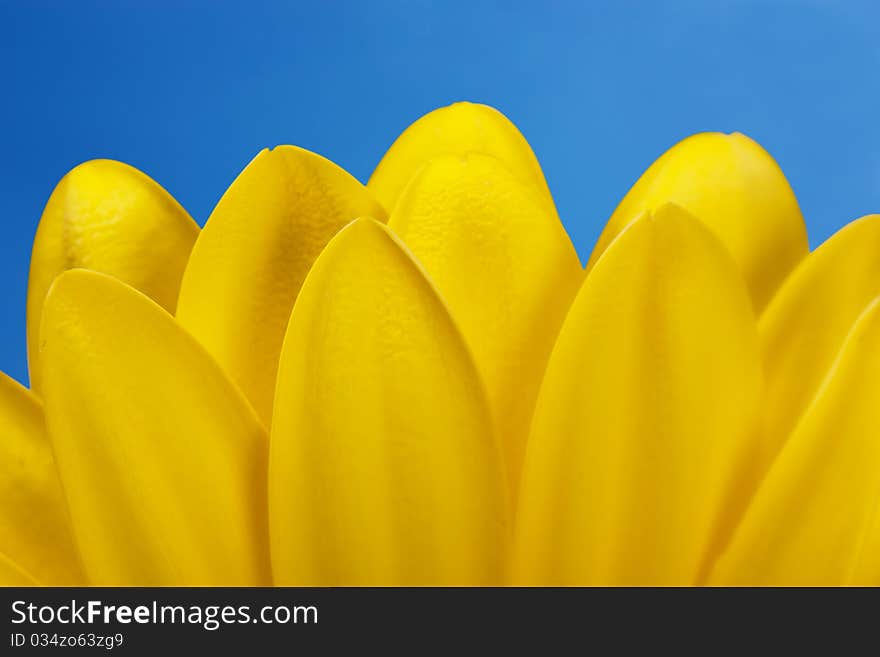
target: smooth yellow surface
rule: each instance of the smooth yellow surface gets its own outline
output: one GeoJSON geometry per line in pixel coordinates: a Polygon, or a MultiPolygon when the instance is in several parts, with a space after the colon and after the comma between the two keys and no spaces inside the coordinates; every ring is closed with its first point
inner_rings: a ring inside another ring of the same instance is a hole
{"type": "Polygon", "coordinates": [[[560,326],[584,275],[576,253],[556,214],[547,214],[530,190],[524,187],[498,160],[484,155],[444,156],[425,165],[402,194],[387,224],[415,254],[439,289],[472,350],[486,385],[498,435],[505,449],[511,483],[517,482],[534,403],[546,363],[560,326]]]}
{"type": "Polygon", "coordinates": [[[43,304],[47,292],[55,277],[67,269],[82,268],[110,274],[131,285],[149,296],[171,313],[175,311],[181,277],[199,230],[197,225],[180,205],[158,184],[145,174],[123,163],[110,160],[93,160],[77,166],[58,183],[43,212],[34,242],[28,287],[27,316],[28,355],[31,387],[38,392],[41,387],[38,354],[39,331],[43,304]]]}
{"type": "Polygon", "coordinates": [[[816,397],[769,472],[728,549],[721,558],[709,583],[756,585],[880,585],[880,409],[880,297],[867,308],[855,324],[816,397]]]}
{"type": "Polygon", "coordinates": [[[368,187],[389,212],[393,211],[399,197],[409,182],[422,166],[431,160],[446,155],[464,155],[470,153],[480,153],[497,158],[524,184],[535,192],[546,213],[556,215],[555,206],[539,163],[527,141],[512,122],[499,111],[486,105],[460,102],[430,112],[409,126],[397,139],[376,167],[368,183],[368,187]]]}
{"type": "Polygon", "coordinates": [[[645,171],[613,213],[598,241],[587,266],[589,271],[617,234],[644,211],[654,209],[669,201],[684,208],[710,228],[731,253],[747,282],[756,312],[760,313],[786,276],[808,252],[806,229],[795,197],[784,175],[775,161],[760,145],[742,134],[700,133],[683,140],[665,153],[645,171]]]}
{"type": "Polygon", "coordinates": [[[267,427],[270,423],[278,358],[291,309],[309,268],[332,236],[347,223],[361,215],[384,220],[385,212],[360,183],[333,163],[313,153],[293,146],[281,146],[260,152],[231,185],[214,210],[197,241],[183,279],[177,315],[182,325],[198,338],[245,393],[267,427]]]}
{"type": "Polygon", "coordinates": [[[41,586],[39,582],[26,572],[19,566],[8,558],[2,553],[0,553],[0,586],[5,587],[12,587],[17,586],[32,587],[41,586]]]}
{"type": "Polygon", "coordinates": [[[761,318],[759,326],[766,377],[764,403],[765,437],[763,441],[768,460],[776,455],[816,393],[838,353],[853,323],[871,300],[880,294],[880,215],[871,215],[853,222],[842,229],[806,258],[785,283],[761,318]]]}
{"type": "Polygon", "coordinates": [[[359,220],[343,230],[317,260],[297,301],[284,343],[271,436],[270,473],[270,528],[273,569],[278,585],[322,585],[500,584],[510,528],[501,452],[493,438],[489,411],[475,367],[462,338],[434,288],[406,250],[386,227],[371,220],[359,220]]]}
{"type": "Polygon", "coordinates": [[[539,396],[526,456],[518,509],[513,571],[515,583],[562,585],[676,585],[696,583],[709,558],[732,527],[753,486],[754,431],[761,383],[757,337],[749,295],[729,254],[699,221],[668,204],[634,223],[616,239],[586,279],[561,330],[539,396]]]}
{"type": "Polygon", "coordinates": [[[69,504],[75,536],[90,583],[102,585],[263,585],[269,583],[266,505],[267,437],[253,410],[212,359],[164,310],[134,289],[106,275],[76,269],[59,276],[47,295],[41,337],[46,423],[69,504]]]}
{"type": "Polygon", "coordinates": [[[72,540],[67,509],[50,446],[45,433],[42,406],[34,395],[0,372],[0,501],[0,585],[82,585],[82,573],[72,540]]]}

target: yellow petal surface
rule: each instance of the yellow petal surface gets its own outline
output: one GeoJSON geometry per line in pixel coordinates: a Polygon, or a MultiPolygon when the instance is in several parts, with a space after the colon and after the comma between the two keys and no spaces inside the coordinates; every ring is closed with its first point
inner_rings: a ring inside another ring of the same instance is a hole
{"type": "Polygon", "coordinates": [[[313,153],[293,146],[283,146],[260,152],[232,184],[214,210],[196,244],[183,279],[177,315],[182,325],[198,338],[245,393],[267,427],[270,423],[278,359],[290,312],[303,281],[314,260],[333,235],[347,223],[361,215],[385,220],[385,212],[360,183],[333,163],[313,153]]]}
{"type": "Polygon", "coordinates": [[[759,326],[766,376],[766,389],[764,402],[765,434],[764,443],[768,460],[776,455],[812,399],[835,359],[853,323],[871,300],[880,294],[880,215],[871,215],[853,222],[841,230],[806,258],[785,283],[761,318],[759,326]]]}
{"type": "Polygon", "coordinates": [[[199,230],[197,225],[186,212],[162,187],[145,174],[128,165],[113,160],[93,160],[77,166],[60,181],[46,205],[36,235],[32,254],[27,301],[27,333],[31,388],[40,390],[38,342],[42,308],[47,291],[57,275],[69,269],[82,268],[110,274],[140,290],[170,312],[175,311],[181,277],[199,230]]]}
{"type": "Polygon", "coordinates": [[[42,407],[34,395],[0,372],[0,493],[0,585],[29,585],[42,584],[55,586],[83,584],[79,560],[72,540],[68,512],[51,449],[45,431],[42,407]]]}
{"type": "Polygon", "coordinates": [[[389,226],[406,244],[424,266],[442,294],[471,348],[486,384],[500,440],[505,449],[512,481],[517,482],[523,449],[541,378],[560,325],[584,275],[572,244],[555,214],[546,213],[531,190],[523,185],[496,159],[479,154],[440,157],[424,166],[402,194],[389,221],[389,226]]]}
{"type": "Polygon", "coordinates": [[[514,124],[498,110],[482,104],[460,102],[433,111],[419,119],[400,135],[377,166],[368,183],[369,188],[389,212],[393,210],[398,198],[412,178],[425,163],[443,155],[462,155],[473,152],[485,154],[497,158],[525,185],[531,188],[548,214],[555,215],[556,210],[541,168],[530,146],[514,124]]]}
{"type": "Polygon", "coordinates": [[[35,587],[41,584],[14,562],[0,552],[0,586],[7,587],[35,587]]]}
{"type": "Polygon", "coordinates": [[[718,563],[710,582],[725,585],[880,585],[880,403],[880,298],[867,308],[853,327],[833,367],[809,409],[786,444],[760,488],[732,542],[718,563]]]}
{"type": "Polygon", "coordinates": [[[41,337],[46,419],[84,566],[91,583],[105,585],[264,585],[269,581],[266,499],[267,436],[252,409],[211,358],[164,310],[134,289],[106,275],[76,269],[57,278],[47,297],[41,337]]]}
{"type": "Polygon", "coordinates": [[[700,133],[683,140],[665,153],[642,175],[616,209],[599,239],[587,267],[589,271],[617,234],[644,211],[655,209],[667,201],[681,206],[709,227],[731,253],[746,280],[757,312],[763,309],[786,276],[808,252],[807,234],[795,196],[777,163],[760,145],[742,134],[700,133]]]}
{"type": "Polygon", "coordinates": [[[409,254],[384,225],[363,219],[344,229],[318,259],[303,288],[292,315],[281,360],[270,453],[270,525],[273,571],[279,585],[363,585],[500,584],[510,529],[502,457],[492,435],[491,420],[477,372],[463,340],[434,288],[409,254]]]}
{"type": "Polygon", "coordinates": [[[710,554],[738,519],[738,502],[753,490],[754,428],[761,383],[756,330],[748,294],[728,253],[703,225],[679,208],[667,205],[633,223],[609,248],[584,283],[561,330],[542,385],[526,455],[518,509],[514,556],[514,582],[526,584],[583,585],[678,585],[696,582],[710,554]]]}

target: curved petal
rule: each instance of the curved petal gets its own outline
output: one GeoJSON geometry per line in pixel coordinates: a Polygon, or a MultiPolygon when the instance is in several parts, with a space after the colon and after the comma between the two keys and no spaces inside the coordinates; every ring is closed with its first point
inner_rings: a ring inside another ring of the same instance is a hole
{"type": "Polygon", "coordinates": [[[7,587],[33,587],[40,586],[40,582],[35,579],[21,567],[3,554],[4,553],[0,553],[0,586],[7,587]]]}
{"type": "Polygon", "coordinates": [[[539,163],[528,143],[516,127],[499,111],[486,105],[460,102],[433,111],[417,120],[400,135],[377,166],[368,183],[368,187],[389,211],[393,210],[397,200],[411,179],[426,162],[444,155],[462,155],[473,152],[496,157],[521,181],[535,192],[546,213],[552,216],[556,215],[555,206],[539,163]]]}
{"type": "Polygon", "coordinates": [[[481,154],[437,158],[423,167],[402,194],[389,221],[389,226],[406,244],[424,266],[442,294],[472,350],[486,385],[498,435],[505,450],[512,482],[517,482],[527,433],[541,378],[560,325],[584,275],[571,242],[556,216],[545,213],[530,190],[521,184],[498,160],[481,154]]]}
{"type": "Polygon", "coordinates": [[[93,160],[77,166],[58,183],[49,200],[41,218],[32,253],[27,300],[27,330],[31,388],[39,392],[41,385],[39,374],[39,329],[45,296],[56,276],[69,269],[82,268],[110,274],[140,290],[170,312],[175,311],[181,277],[199,230],[197,225],[186,212],[162,187],[145,174],[128,165],[113,160],[93,160]]]}
{"type": "Polygon", "coordinates": [[[711,582],[724,585],[738,584],[783,586],[804,585],[880,585],[880,409],[880,297],[867,308],[855,324],[814,401],[781,452],[759,490],[733,540],[716,565],[711,582]]]}
{"type": "Polygon", "coordinates": [[[784,284],[761,318],[759,325],[766,380],[764,404],[765,446],[767,462],[776,455],[809,404],[829,370],[855,320],[874,297],[880,295],[880,215],[872,215],[853,222],[841,230],[806,258],[784,284]]]}
{"type": "Polygon", "coordinates": [[[480,381],[462,338],[428,279],[387,228],[371,220],[359,220],[342,231],[316,261],[293,311],[282,354],[271,439],[270,468],[270,524],[273,570],[277,583],[289,585],[499,584],[510,529],[501,455],[493,438],[491,422],[480,381]]]}
{"type": "Polygon", "coordinates": [[[266,505],[267,438],[252,409],[204,350],[174,322],[173,318],[142,294],[109,276],[79,269],[60,275],[47,296],[41,336],[46,419],[84,566],[91,582],[102,585],[262,585],[269,581],[266,505]]]}
{"type": "Polygon", "coordinates": [[[616,209],[599,239],[587,267],[589,271],[617,234],[644,211],[655,209],[667,201],[680,205],[711,229],[733,256],[747,282],[756,312],[763,309],[786,276],[808,252],[806,229],[794,194],[776,162],[760,145],[742,134],[700,133],[683,140],[665,153],[642,175],[616,209]]]}
{"type": "Polygon", "coordinates": [[[359,215],[385,219],[385,212],[360,183],[333,163],[313,153],[293,146],[283,146],[263,151],[239,175],[217,205],[197,241],[183,279],[177,313],[178,321],[208,349],[250,400],[267,427],[271,420],[277,363],[288,319],[301,285],[315,258],[338,230],[359,215]]]}
{"type": "Polygon", "coordinates": [[[699,221],[672,205],[636,221],[616,239],[586,279],[563,326],[542,384],[526,454],[515,537],[514,582],[529,584],[682,585],[696,582],[710,555],[739,517],[741,501],[753,490],[754,427],[760,391],[760,363],[753,314],[746,289],[728,253],[699,221]]]}
{"type": "Polygon", "coordinates": [[[0,585],[27,585],[40,584],[56,586],[83,584],[83,576],[72,537],[66,502],[59,481],[55,463],[45,432],[42,406],[35,396],[0,372],[0,501],[0,585]]]}

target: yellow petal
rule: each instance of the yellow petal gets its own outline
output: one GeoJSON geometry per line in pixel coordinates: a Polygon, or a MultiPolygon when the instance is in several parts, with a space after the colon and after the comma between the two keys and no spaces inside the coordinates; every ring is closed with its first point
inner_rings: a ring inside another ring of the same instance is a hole
{"type": "Polygon", "coordinates": [[[93,160],[77,166],[62,179],[53,192],[42,215],[33,248],[28,289],[27,312],[28,351],[31,388],[40,390],[38,341],[42,309],[46,293],[57,275],[69,269],[82,268],[110,274],[145,293],[170,312],[175,310],[181,278],[191,249],[200,229],[180,205],[159,185],[145,174],[125,164],[110,160],[93,160]]]}
{"type": "Polygon", "coordinates": [[[667,202],[672,202],[684,208],[710,228],[731,253],[747,282],[756,312],[760,312],[787,275],[808,252],[806,231],[796,199],[782,172],[772,157],[754,141],[741,134],[701,133],[683,140],[661,156],[639,179],[616,209],[599,239],[587,267],[589,271],[617,234],[644,211],[654,209],[667,202]]]}
{"type": "Polygon", "coordinates": [[[779,585],[880,585],[880,405],[877,398],[880,387],[880,297],[857,320],[814,401],[778,457],[759,490],[731,544],[719,560],[711,581],[718,584],[779,585]]]}
{"type": "Polygon", "coordinates": [[[389,211],[393,210],[399,196],[411,179],[426,162],[444,155],[462,155],[473,152],[485,154],[497,158],[524,184],[532,189],[548,214],[555,215],[556,210],[541,168],[530,146],[516,127],[499,111],[486,105],[460,102],[433,111],[419,119],[400,135],[377,166],[368,183],[369,188],[389,211]]]}
{"type": "Polygon", "coordinates": [[[162,309],[137,291],[106,275],[76,269],[57,278],[47,297],[41,336],[46,419],[84,566],[91,582],[106,585],[263,585],[269,581],[266,505],[267,438],[252,409],[204,350],[162,309]]]}
{"type": "Polygon", "coordinates": [[[487,387],[497,431],[506,453],[511,480],[517,482],[525,440],[542,374],[561,323],[583,276],[576,252],[557,217],[544,211],[529,188],[525,187],[494,158],[475,154],[437,158],[423,167],[402,194],[389,221],[389,226],[406,244],[424,266],[442,294],[472,350],[487,387]]]}
{"type": "Polygon", "coordinates": [[[841,230],[805,259],[785,283],[762,316],[759,325],[766,377],[766,389],[764,403],[766,462],[776,455],[812,399],[831,366],[855,320],[871,300],[880,294],[880,215],[872,215],[853,222],[841,230]]]}
{"type": "Polygon", "coordinates": [[[9,558],[0,553],[0,586],[7,587],[32,587],[39,586],[40,583],[9,558]]]}
{"type": "Polygon", "coordinates": [[[41,404],[33,395],[0,372],[0,493],[0,585],[24,585],[43,584],[56,586],[84,584],[79,559],[72,540],[66,502],[60,484],[53,456],[46,436],[41,404]]]}
{"type": "Polygon", "coordinates": [[[288,585],[499,584],[510,530],[501,455],[494,441],[483,390],[467,348],[438,295],[416,263],[386,227],[369,219],[352,223],[330,243],[310,273],[292,314],[281,360],[271,440],[269,487],[273,571],[278,583],[288,585]]]}
{"type": "Polygon", "coordinates": [[[753,433],[760,387],[760,369],[756,330],[748,294],[729,255],[701,223],[676,206],[666,206],[630,225],[610,247],[584,283],[563,326],[546,371],[528,444],[518,508],[514,566],[515,582],[530,584],[601,585],[635,584],[648,585],[695,583],[709,555],[737,519],[737,501],[752,490],[753,433]]]}
{"type": "Polygon", "coordinates": [[[232,184],[211,215],[194,248],[182,283],[177,315],[181,324],[198,338],[245,393],[267,427],[271,420],[277,363],[286,326],[298,291],[314,260],[332,236],[347,223],[362,215],[384,220],[385,212],[361,184],[333,163],[313,153],[293,146],[283,146],[260,152],[232,184]]]}

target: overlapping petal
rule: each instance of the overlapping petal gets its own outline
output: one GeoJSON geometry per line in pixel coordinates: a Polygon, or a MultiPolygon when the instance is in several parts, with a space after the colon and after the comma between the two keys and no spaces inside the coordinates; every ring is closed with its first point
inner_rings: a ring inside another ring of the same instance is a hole
{"type": "Polygon", "coordinates": [[[38,581],[14,562],[0,553],[0,586],[9,587],[35,587],[41,585],[38,581]]]}
{"type": "Polygon", "coordinates": [[[778,585],[880,585],[880,405],[877,398],[880,387],[880,297],[863,312],[851,330],[835,362],[813,401],[763,482],[729,548],[723,553],[710,581],[717,584],[778,585]]]}
{"type": "Polygon", "coordinates": [[[0,373],[0,584],[223,585],[741,584],[880,585],[880,214],[857,219],[810,255],[797,199],[772,156],[742,134],[701,133],[674,145],[646,170],[613,213],[584,271],[561,223],[538,161],[525,139],[505,116],[485,104],[457,103],[421,117],[395,140],[366,186],[317,154],[287,145],[259,153],[226,191],[202,232],[171,195],[144,174],[117,161],[97,160],[75,167],[54,189],[36,232],[28,293],[28,347],[33,393],[0,373]]]}
{"type": "Polygon", "coordinates": [[[42,407],[34,395],[0,372],[0,484],[0,585],[75,585],[83,583],[82,571],[72,538],[66,500],[60,484],[54,459],[45,431],[42,407]]]}
{"type": "Polygon", "coordinates": [[[60,275],[46,298],[41,335],[41,354],[46,420],[84,567],[91,583],[109,585],[261,585],[269,582],[266,500],[267,437],[253,410],[205,351],[164,310],[139,292],[109,276],[77,269],[60,275]]]}
{"type": "Polygon", "coordinates": [[[854,322],[869,303],[880,294],[880,215],[870,215],[853,222],[841,230],[806,258],[785,283],[762,316],[759,326],[766,377],[766,387],[764,401],[765,436],[763,442],[768,463],[777,453],[811,402],[829,370],[854,322]]]}
{"type": "Polygon", "coordinates": [[[412,124],[397,139],[382,159],[369,180],[368,187],[391,213],[400,195],[422,166],[433,159],[447,155],[464,155],[470,153],[479,153],[495,157],[525,186],[532,190],[548,215],[556,215],[556,210],[541,168],[530,146],[516,127],[498,110],[482,104],[460,102],[430,112],[412,124]]]}
{"type": "Polygon", "coordinates": [[[397,233],[424,266],[442,294],[472,350],[487,387],[499,437],[505,449],[512,483],[517,482],[532,410],[546,362],[564,316],[584,276],[577,255],[565,231],[555,214],[548,214],[528,188],[524,187],[498,160],[483,154],[439,157],[424,166],[400,196],[388,226],[397,233]]]}
{"type": "Polygon", "coordinates": [[[123,163],[110,160],[93,160],[77,166],[62,179],[53,192],[44,210],[34,242],[29,279],[27,307],[27,333],[31,388],[37,391],[41,388],[38,345],[41,316],[46,293],[56,276],[68,269],[83,268],[110,274],[148,295],[172,314],[176,307],[181,277],[199,230],[197,225],[180,205],[159,185],[145,174],[123,163]]]}
{"type": "Polygon", "coordinates": [[[360,183],[333,163],[309,151],[291,146],[282,146],[259,153],[232,184],[214,210],[196,244],[182,282],[177,316],[182,325],[200,340],[244,392],[266,425],[270,424],[278,358],[290,313],[303,280],[315,259],[333,235],[347,223],[361,215],[384,221],[386,212],[360,183]]]}
{"type": "Polygon", "coordinates": [[[736,267],[726,250],[698,220],[669,204],[629,225],[596,263],[573,304],[550,359],[537,404],[525,460],[514,548],[514,582],[532,584],[684,584],[696,582],[710,555],[731,528],[741,510],[737,505],[754,488],[754,434],[761,383],[757,336],[749,297],[736,267]]]}
{"type": "Polygon", "coordinates": [[[646,170],[616,209],[599,239],[587,266],[589,271],[618,234],[644,211],[654,209],[669,201],[684,208],[710,228],[731,253],[748,285],[756,311],[760,313],[787,275],[808,252],[806,231],[796,199],[784,175],[772,157],[755,142],[742,134],[700,133],[683,140],[665,153],[646,170]]]}
{"type": "Polygon", "coordinates": [[[358,220],[336,236],[314,265],[293,310],[282,353],[271,436],[270,471],[270,524],[273,570],[279,585],[499,584],[510,530],[501,452],[494,441],[490,415],[477,372],[463,339],[429,280],[396,237],[384,226],[371,220],[358,220]]]}

